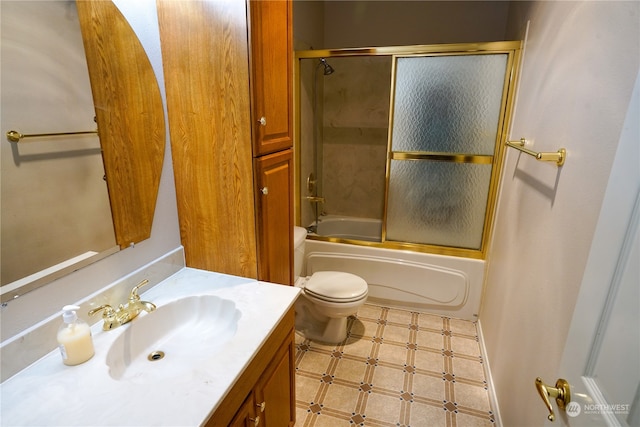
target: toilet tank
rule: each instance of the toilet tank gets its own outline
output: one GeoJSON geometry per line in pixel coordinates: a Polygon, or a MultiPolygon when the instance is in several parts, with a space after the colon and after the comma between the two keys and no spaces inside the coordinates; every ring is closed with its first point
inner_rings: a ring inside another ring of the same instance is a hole
{"type": "Polygon", "coordinates": [[[305,243],[307,234],[307,230],[305,228],[294,226],[294,282],[300,277],[302,270],[303,263],[304,259],[305,247],[305,243]]]}

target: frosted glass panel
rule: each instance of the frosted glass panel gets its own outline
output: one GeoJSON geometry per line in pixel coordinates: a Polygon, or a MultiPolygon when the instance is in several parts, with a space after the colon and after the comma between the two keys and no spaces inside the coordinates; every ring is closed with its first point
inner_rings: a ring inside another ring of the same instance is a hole
{"type": "Polygon", "coordinates": [[[386,240],[390,240],[426,244],[473,249],[479,249],[481,244],[491,171],[491,165],[425,161],[391,160],[386,230],[386,240]]]}
{"type": "Polygon", "coordinates": [[[397,58],[392,144],[392,151],[426,151],[493,155],[498,125],[508,54],[491,54],[489,55],[477,55],[397,58]]]}

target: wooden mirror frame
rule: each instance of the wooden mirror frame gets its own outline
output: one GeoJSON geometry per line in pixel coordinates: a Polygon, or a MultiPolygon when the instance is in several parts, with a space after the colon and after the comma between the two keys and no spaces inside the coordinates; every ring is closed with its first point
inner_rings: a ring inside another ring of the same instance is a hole
{"type": "Polygon", "coordinates": [[[127,21],[112,1],[94,0],[77,0],[77,7],[87,61],[100,139],[117,244],[123,249],[150,237],[163,162],[166,137],[165,132],[164,110],[160,90],[154,71],[143,47],[127,21]]]}

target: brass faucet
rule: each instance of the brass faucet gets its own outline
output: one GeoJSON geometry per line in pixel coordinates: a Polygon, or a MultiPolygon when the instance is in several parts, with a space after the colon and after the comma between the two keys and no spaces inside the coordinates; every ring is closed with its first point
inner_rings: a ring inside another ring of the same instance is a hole
{"type": "Polygon", "coordinates": [[[129,322],[139,315],[142,311],[151,312],[155,310],[156,306],[152,303],[140,300],[138,293],[139,288],[149,283],[148,280],[145,279],[133,288],[130,293],[129,299],[126,305],[120,304],[117,309],[113,309],[110,305],[106,304],[93,309],[87,314],[92,315],[104,310],[102,316],[104,321],[103,328],[106,331],[114,329],[129,322]]]}

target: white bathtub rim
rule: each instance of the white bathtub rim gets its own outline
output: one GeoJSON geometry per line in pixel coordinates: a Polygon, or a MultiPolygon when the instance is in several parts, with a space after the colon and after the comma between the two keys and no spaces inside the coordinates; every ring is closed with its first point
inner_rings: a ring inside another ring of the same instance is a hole
{"type": "Polygon", "coordinates": [[[400,299],[379,297],[376,292],[376,288],[372,286],[369,295],[369,301],[380,303],[390,307],[394,307],[411,311],[431,313],[443,316],[473,321],[477,320],[484,278],[485,260],[466,258],[409,251],[339,243],[308,239],[306,243],[303,272],[307,274],[307,257],[314,253],[328,253],[341,257],[349,255],[372,258],[389,259],[396,263],[414,263],[422,265],[431,265],[443,271],[461,271],[466,274],[470,283],[464,304],[440,309],[434,305],[423,302],[412,301],[410,304],[400,299]]]}
{"type": "MultiPolygon", "coordinates": [[[[312,252],[304,256],[307,262],[314,257],[323,257],[327,258],[362,260],[402,265],[412,266],[420,268],[424,268],[446,273],[455,276],[460,277],[464,284],[464,297],[456,306],[449,306],[453,309],[464,306],[468,300],[470,281],[468,275],[463,271],[428,263],[423,263],[386,257],[381,257],[368,255],[352,254],[348,254],[333,252],[312,252]]],[[[418,304],[426,304],[426,306],[435,307],[435,303],[445,304],[449,304],[456,300],[455,298],[440,300],[402,289],[394,288],[390,286],[379,283],[368,281],[369,287],[391,289],[395,289],[400,292],[407,295],[411,295],[420,299],[430,301],[430,303],[423,303],[415,302],[418,304]]],[[[385,298],[379,298],[382,300],[393,301],[385,298]]]]}

